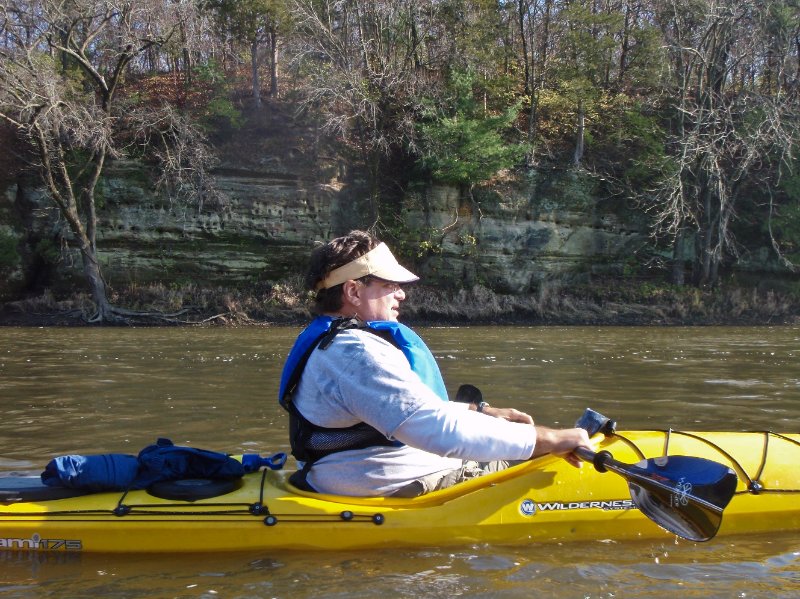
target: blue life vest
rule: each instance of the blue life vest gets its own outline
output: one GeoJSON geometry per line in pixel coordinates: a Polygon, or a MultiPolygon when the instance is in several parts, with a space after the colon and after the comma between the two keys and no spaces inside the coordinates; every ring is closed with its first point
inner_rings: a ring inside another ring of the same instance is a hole
{"type": "Polygon", "coordinates": [[[400,349],[415,373],[444,401],[448,400],[445,385],[434,357],[420,337],[405,325],[392,321],[375,321],[365,322],[355,319],[318,317],[301,333],[290,352],[282,374],[279,395],[280,404],[290,413],[289,432],[292,453],[298,461],[303,463],[302,469],[291,476],[289,481],[303,490],[313,491],[306,478],[315,461],[333,453],[376,446],[402,446],[401,442],[390,439],[364,421],[344,428],[329,428],[319,426],[307,420],[292,403],[291,396],[300,380],[304,368],[312,352],[317,348],[324,350],[340,331],[355,328],[368,331],[384,339],[400,349]]]}
{"type": "MultiPolygon", "coordinates": [[[[389,335],[390,340],[404,354],[412,369],[430,389],[434,391],[444,402],[448,400],[447,391],[436,360],[423,340],[410,327],[394,321],[369,321],[362,323],[366,328],[389,335]]],[[[290,352],[282,372],[279,393],[279,402],[286,408],[287,393],[292,391],[290,383],[298,368],[302,368],[313,350],[323,336],[331,330],[331,326],[335,319],[329,316],[321,316],[314,319],[306,329],[299,335],[290,352]]]]}

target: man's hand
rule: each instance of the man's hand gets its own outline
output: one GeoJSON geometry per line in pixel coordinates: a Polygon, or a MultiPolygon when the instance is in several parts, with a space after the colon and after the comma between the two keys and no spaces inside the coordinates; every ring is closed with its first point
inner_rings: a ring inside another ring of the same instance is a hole
{"type": "Polygon", "coordinates": [[[579,446],[594,451],[593,447],[586,430],[581,428],[559,429],[551,429],[546,427],[536,426],[537,439],[534,451],[531,457],[536,457],[550,453],[563,458],[575,467],[582,467],[582,460],[571,452],[579,446]]]}

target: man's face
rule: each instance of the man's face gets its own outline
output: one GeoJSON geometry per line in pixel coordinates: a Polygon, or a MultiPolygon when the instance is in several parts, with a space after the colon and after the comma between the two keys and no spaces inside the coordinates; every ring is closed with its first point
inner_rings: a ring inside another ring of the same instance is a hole
{"type": "Polygon", "coordinates": [[[398,321],[400,303],[407,297],[399,284],[390,282],[372,279],[367,285],[359,282],[358,295],[360,300],[356,314],[364,321],[382,320],[387,321],[398,321]]]}

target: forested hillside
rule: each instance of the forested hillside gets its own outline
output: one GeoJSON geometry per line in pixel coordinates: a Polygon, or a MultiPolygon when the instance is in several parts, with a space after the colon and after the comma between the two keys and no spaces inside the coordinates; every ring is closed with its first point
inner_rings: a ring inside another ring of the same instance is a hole
{"type": "MultiPolygon", "coordinates": [[[[0,183],[9,202],[34,180],[50,203],[61,233],[49,246],[26,239],[26,211],[42,209],[18,200],[0,225],[0,275],[34,281],[43,263],[56,264],[64,247],[78,248],[98,322],[127,316],[104,277],[97,241],[103,237],[104,184],[113,165],[137,163],[152,195],[165,199],[168,210],[225,211],[218,177],[238,165],[302,156],[293,166],[321,184],[355,185],[364,201],[351,208],[358,216],[338,221],[373,229],[419,263],[436,254],[451,230],[448,224],[408,221],[409,202],[438,184],[458,190],[455,218],[482,219],[486,194],[497,188],[537,189],[570,173],[587,189],[593,203],[649,235],[647,246],[625,268],[633,278],[646,269],[651,283],[713,289],[726,281],[737,262],[755,261],[796,288],[800,251],[800,101],[800,2],[796,0],[493,0],[328,1],[324,0],[0,0],[0,166],[0,183]],[[274,135],[280,122],[286,137],[274,135]]],[[[472,229],[459,229],[459,244],[475,240],[472,229]]]]}

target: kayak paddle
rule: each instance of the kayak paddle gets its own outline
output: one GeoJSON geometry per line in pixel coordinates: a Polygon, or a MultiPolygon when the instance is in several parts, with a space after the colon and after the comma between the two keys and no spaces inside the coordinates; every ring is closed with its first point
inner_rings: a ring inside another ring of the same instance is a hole
{"type": "MultiPolygon", "coordinates": [[[[687,456],[663,456],[644,460],[634,465],[618,462],[609,451],[603,451],[596,453],[584,448],[577,448],[574,452],[578,457],[593,464],[598,472],[612,471],[626,479],[634,505],[651,520],[666,530],[688,540],[701,542],[709,540],[715,536],[721,524],[723,511],[733,497],[738,481],[735,471],[725,465],[703,458],[687,456]]],[[[575,426],[586,429],[590,436],[602,431],[606,435],[613,435],[617,423],[593,410],[587,408],[575,426]]],[[[483,399],[480,389],[472,385],[464,384],[458,388],[454,401],[479,404],[483,399]]]]}
{"type": "MultiPolygon", "coordinates": [[[[687,456],[662,456],[644,460],[634,465],[625,464],[614,459],[609,451],[593,452],[581,447],[573,452],[580,458],[593,464],[599,472],[613,471],[627,480],[633,502],[639,510],[658,525],[670,532],[691,541],[707,541],[714,537],[720,527],[723,511],[733,497],[738,480],[734,471],[725,465],[703,458],[687,456]]],[[[613,433],[614,423],[596,412],[588,410],[575,426],[586,428],[591,436],[597,432],[613,433]]]]}
{"type": "Polygon", "coordinates": [[[458,389],[453,401],[465,403],[472,403],[476,405],[480,404],[483,400],[483,398],[481,390],[473,385],[469,384],[462,384],[458,389]]]}

